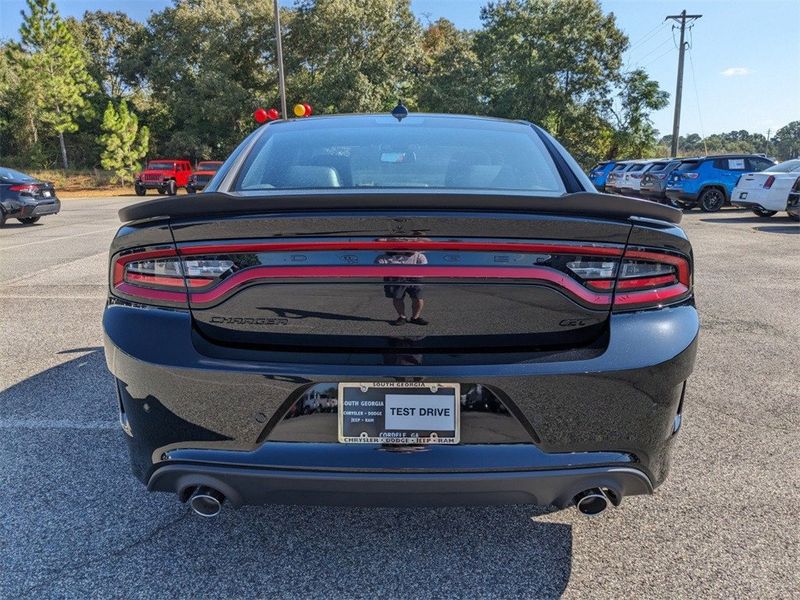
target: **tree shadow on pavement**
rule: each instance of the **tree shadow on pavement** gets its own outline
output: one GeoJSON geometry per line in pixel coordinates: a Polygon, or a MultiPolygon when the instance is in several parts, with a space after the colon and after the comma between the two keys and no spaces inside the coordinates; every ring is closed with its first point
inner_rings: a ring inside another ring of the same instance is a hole
{"type": "Polygon", "coordinates": [[[0,512],[6,516],[0,523],[4,557],[0,577],[0,597],[76,598],[99,597],[194,598],[198,597],[277,598],[369,598],[448,597],[559,598],[568,583],[571,571],[572,535],[571,525],[533,520],[548,511],[531,507],[371,508],[270,506],[223,510],[215,520],[195,516],[172,495],[149,493],[130,473],[124,434],[118,426],[114,385],[100,348],[78,348],[61,352],[82,355],[0,391],[0,486],[0,512]]]}

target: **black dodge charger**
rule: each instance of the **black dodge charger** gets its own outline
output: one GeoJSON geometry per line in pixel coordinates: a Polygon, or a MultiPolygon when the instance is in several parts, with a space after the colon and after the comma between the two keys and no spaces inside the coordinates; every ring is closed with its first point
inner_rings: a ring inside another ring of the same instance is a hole
{"type": "Polygon", "coordinates": [[[649,494],[667,477],[672,445],[681,425],[687,379],[693,370],[699,326],[693,297],[692,250],[673,207],[598,193],[566,151],[542,129],[527,122],[444,115],[408,114],[401,109],[390,115],[335,116],[273,122],[256,130],[234,151],[197,201],[158,199],[121,209],[124,224],[111,244],[108,301],[104,321],[107,364],[116,379],[121,424],[129,446],[133,472],[150,490],[173,492],[200,514],[212,517],[226,501],[233,505],[276,503],[379,505],[524,503],[576,507],[594,515],[628,495],[649,494]]]}

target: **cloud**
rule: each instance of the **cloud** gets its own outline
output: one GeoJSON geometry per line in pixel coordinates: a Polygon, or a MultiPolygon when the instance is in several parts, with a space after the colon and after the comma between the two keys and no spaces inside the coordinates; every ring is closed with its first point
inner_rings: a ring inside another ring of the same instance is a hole
{"type": "Polygon", "coordinates": [[[728,67],[720,73],[725,77],[746,76],[752,74],[752,72],[749,68],[745,67],[728,67]]]}

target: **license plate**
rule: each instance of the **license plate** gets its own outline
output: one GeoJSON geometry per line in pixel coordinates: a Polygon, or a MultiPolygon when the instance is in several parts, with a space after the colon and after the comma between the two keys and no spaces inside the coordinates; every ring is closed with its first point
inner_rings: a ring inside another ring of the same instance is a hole
{"type": "Polygon", "coordinates": [[[338,389],[338,438],[340,443],[393,444],[458,444],[460,432],[460,385],[455,383],[389,382],[369,382],[365,383],[340,383],[338,389]]]}
{"type": "Polygon", "coordinates": [[[739,199],[746,199],[748,194],[748,192],[740,192],[739,197],[739,199]]]}
{"type": "Polygon", "coordinates": [[[43,197],[44,197],[48,198],[51,197],[51,193],[48,191],[43,191],[43,197]]]}

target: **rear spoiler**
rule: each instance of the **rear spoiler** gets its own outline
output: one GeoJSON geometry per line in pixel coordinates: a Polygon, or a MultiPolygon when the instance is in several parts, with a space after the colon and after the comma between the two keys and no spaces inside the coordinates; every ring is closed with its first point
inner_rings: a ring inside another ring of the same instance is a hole
{"type": "Polygon", "coordinates": [[[278,190],[254,196],[249,196],[214,192],[197,194],[191,197],[166,197],[138,203],[123,208],[118,212],[122,223],[155,218],[184,218],[280,211],[313,210],[361,210],[365,209],[458,210],[500,212],[544,213],[557,215],[582,216],[617,219],[646,218],[677,224],[681,221],[682,211],[662,204],[621,196],[591,192],[580,192],[556,196],[535,196],[527,192],[486,192],[470,190],[383,190],[366,189],[362,190],[278,190]]]}

